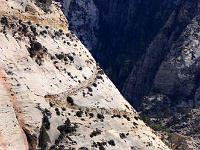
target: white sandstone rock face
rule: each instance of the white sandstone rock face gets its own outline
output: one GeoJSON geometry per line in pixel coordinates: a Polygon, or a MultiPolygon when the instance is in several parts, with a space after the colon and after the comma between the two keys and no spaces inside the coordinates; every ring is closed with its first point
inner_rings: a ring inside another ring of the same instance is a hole
{"type": "Polygon", "coordinates": [[[48,9],[42,4],[37,5],[32,1],[26,1],[0,0],[1,5],[0,15],[1,19],[0,32],[0,95],[0,112],[1,119],[0,124],[0,149],[15,150],[36,149],[41,146],[45,149],[71,148],[78,149],[82,148],[97,149],[104,147],[106,149],[143,149],[150,150],[161,149],[166,150],[168,149],[162,141],[154,134],[152,130],[143,123],[138,117],[137,113],[123,97],[97,64],[89,52],[71,31],[67,30],[68,24],[55,1],[48,9]],[[29,11],[25,11],[27,6],[37,15],[33,15],[29,11]],[[66,120],[70,120],[72,126],[65,124],[66,120]]]}

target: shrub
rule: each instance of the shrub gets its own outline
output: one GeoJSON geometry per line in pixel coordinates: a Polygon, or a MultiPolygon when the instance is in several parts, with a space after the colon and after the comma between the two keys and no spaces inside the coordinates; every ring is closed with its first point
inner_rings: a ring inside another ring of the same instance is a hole
{"type": "Polygon", "coordinates": [[[57,111],[56,113],[59,117],[60,115],[60,111],[57,111]]]}
{"type": "Polygon", "coordinates": [[[43,30],[43,34],[47,34],[47,31],[45,30],[43,30]]]}
{"type": "Polygon", "coordinates": [[[97,76],[97,79],[104,79],[100,76],[97,76]]]}
{"type": "Polygon", "coordinates": [[[51,102],[49,102],[50,107],[53,107],[55,105],[51,102]]]}
{"type": "Polygon", "coordinates": [[[38,146],[42,149],[40,150],[46,150],[47,146],[47,142],[49,141],[49,136],[47,132],[46,131],[45,127],[42,125],[41,129],[40,129],[39,142],[38,146]]]}
{"type": "Polygon", "coordinates": [[[115,118],[116,117],[120,118],[122,117],[118,114],[116,115],[114,115],[110,117],[115,118]]]}
{"type": "Polygon", "coordinates": [[[89,92],[93,92],[92,88],[91,87],[87,87],[87,88],[89,92]]]}
{"type": "Polygon", "coordinates": [[[97,114],[97,118],[100,119],[104,119],[104,116],[101,114],[97,114]]]}
{"type": "Polygon", "coordinates": [[[24,24],[22,24],[22,32],[27,33],[28,31],[28,27],[24,24]]]}
{"type": "Polygon", "coordinates": [[[74,102],[73,98],[68,96],[67,98],[67,102],[71,104],[72,106],[74,103],[74,102]]]}
{"type": "Polygon", "coordinates": [[[101,130],[97,129],[93,131],[90,135],[91,138],[94,136],[100,135],[101,134],[101,130]]]}
{"type": "Polygon", "coordinates": [[[139,125],[135,122],[133,122],[133,125],[137,127],[139,125]]]}
{"type": "Polygon", "coordinates": [[[60,132],[61,134],[65,134],[75,132],[77,127],[78,126],[73,125],[75,126],[72,126],[70,121],[68,117],[67,120],[66,120],[64,125],[58,126],[58,128],[57,128],[60,132]]]}
{"type": "Polygon", "coordinates": [[[125,118],[129,121],[130,121],[130,117],[125,118]]]}
{"type": "Polygon", "coordinates": [[[127,136],[123,133],[121,133],[119,134],[121,139],[127,138],[125,137],[127,136]]]}
{"type": "Polygon", "coordinates": [[[76,114],[78,117],[82,117],[83,111],[77,111],[76,114]]]}
{"type": "Polygon", "coordinates": [[[55,54],[56,58],[60,60],[64,58],[65,57],[63,53],[59,53],[61,54],[55,54]]]}
{"type": "Polygon", "coordinates": [[[60,32],[56,31],[55,34],[55,36],[60,37],[62,34],[60,32]]]}
{"type": "Polygon", "coordinates": [[[86,147],[80,147],[79,150],[90,150],[86,147]]]}
{"type": "Polygon", "coordinates": [[[41,49],[42,47],[42,46],[39,42],[35,42],[34,45],[33,45],[35,50],[37,51],[41,49]]]}
{"type": "Polygon", "coordinates": [[[92,147],[96,147],[97,149],[97,145],[98,146],[96,142],[93,142],[92,147]]]}
{"type": "Polygon", "coordinates": [[[19,24],[22,24],[22,20],[20,18],[19,20],[19,24]]]}
{"type": "Polygon", "coordinates": [[[30,25],[31,25],[31,21],[28,21],[27,24],[30,25]]]}
{"type": "Polygon", "coordinates": [[[55,58],[55,56],[51,56],[51,60],[54,60],[55,58]]]}
{"type": "Polygon", "coordinates": [[[59,115],[60,115],[60,112],[58,108],[55,108],[56,114],[59,115]]]}
{"type": "Polygon", "coordinates": [[[70,35],[71,34],[67,33],[66,36],[69,37],[70,35]]]}
{"type": "Polygon", "coordinates": [[[92,84],[94,85],[92,86],[97,87],[97,84],[95,83],[92,84]]]}
{"type": "Polygon", "coordinates": [[[99,148],[99,150],[105,150],[104,146],[102,145],[100,145],[99,148]]]}
{"type": "Polygon", "coordinates": [[[63,109],[61,110],[66,111],[66,108],[64,107],[61,108],[63,109]]]}
{"type": "Polygon", "coordinates": [[[124,118],[127,118],[127,115],[123,115],[124,118]]]}
{"type": "Polygon", "coordinates": [[[13,30],[15,26],[15,25],[16,24],[11,23],[11,25],[10,25],[13,30]]]}
{"type": "Polygon", "coordinates": [[[43,123],[46,130],[49,130],[50,128],[50,123],[48,118],[45,114],[43,118],[43,123]]]}
{"type": "Polygon", "coordinates": [[[92,119],[94,116],[94,114],[93,113],[89,113],[89,115],[92,119]]]}
{"type": "Polygon", "coordinates": [[[138,120],[141,118],[138,116],[134,116],[135,119],[138,120]]]}
{"type": "Polygon", "coordinates": [[[68,58],[71,60],[69,61],[74,61],[74,58],[73,57],[69,55],[68,58]]]}
{"type": "Polygon", "coordinates": [[[64,57],[64,61],[67,61],[68,60],[67,57],[64,57]]]}
{"type": "Polygon", "coordinates": [[[108,144],[113,145],[111,146],[115,146],[115,144],[114,140],[110,140],[109,142],[108,140],[108,144]]]}
{"type": "Polygon", "coordinates": [[[7,16],[6,18],[5,16],[1,18],[1,24],[8,26],[8,21],[7,16]]]}
{"type": "Polygon", "coordinates": [[[63,33],[63,30],[61,29],[58,30],[60,31],[58,32],[63,33]]]}
{"type": "Polygon", "coordinates": [[[45,108],[45,114],[49,116],[51,116],[51,112],[49,110],[45,108]]]}

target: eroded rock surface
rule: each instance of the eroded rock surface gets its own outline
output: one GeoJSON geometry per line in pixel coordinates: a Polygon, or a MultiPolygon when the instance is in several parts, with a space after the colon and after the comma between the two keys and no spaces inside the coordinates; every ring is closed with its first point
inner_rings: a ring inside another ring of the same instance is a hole
{"type": "Polygon", "coordinates": [[[1,20],[0,33],[0,47],[1,51],[0,58],[0,88],[1,100],[0,113],[1,117],[0,126],[1,131],[0,138],[0,149],[14,150],[37,149],[41,148],[44,149],[67,149],[71,148],[78,149],[147,149],[158,149],[167,150],[168,148],[153,132],[150,128],[145,125],[139,118],[137,113],[127,101],[123,97],[97,64],[89,52],[74,34],[68,30],[68,24],[57,3],[53,2],[50,6],[42,3],[28,0],[26,2],[19,0],[15,1],[11,0],[0,0],[1,5],[0,16],[1,20]]]}

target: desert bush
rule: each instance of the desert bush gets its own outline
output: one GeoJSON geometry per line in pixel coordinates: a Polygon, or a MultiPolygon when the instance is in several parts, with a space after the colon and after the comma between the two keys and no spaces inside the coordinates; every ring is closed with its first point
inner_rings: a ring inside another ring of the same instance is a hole
{"type": "Polygon", "coordinates": [[[121,133],[119,134],[121,139],[127,138],[125,137],[127,136],[123,133],[121,133]]]}
{"type": "Polygon", "coordinates": [[[71,104],[72,106],[74,103],[74,101],[72,97],[68,96],[67,98],[67,102],[71,104]]]}
{"type": "Polygon", "coordinates": [[[87,88],[89,92],[93,92],[92,88],[91,87],[87,87],[87,88]]]}
{"type": "Polygon", "coordinates": [[[125,118],[129,121],[130,121],[130,117],[125,118]]]}
{"type": "Polygon", "coordinates": [[[70,55],[68,55],[68,59],[69,57],[70,61],[74,61],[74,57],[73,57],[70,55]]]}
{"type": "Polygon", "coordinates": [[[60,113],[60,110],[57,108],[55,108],[56,113],[59,117],[60,113]]]}
{"type": "Polygon", "coordinates": [[[94,114],[93,113],[89,113],[90,118],[93,118],[94,116],[94,114]]]}
{"type": "Polygon", "coordinates": [[[109,142],[108,140],[108,144],[113,145],[111,146],[115,146],[115,144],[114,140],[110,140],[109,142]]]}
{"type": "Polygon", "coordinates": [[[36,51],[40,51],[38,50],[42,49],[42,45],[38,42],[33,42],[31,46],[32,49],[36,51]]]}
{"type": "Polygon", "coordinates": [[[92,86],[97,87],[97,84],[95,83],[92,84],[94,85],[92,86]]]}
{"type": "Polygon", "coordinates": [[[76,132],[76,130],[77,126],[71,124],[71,122],[68,117],[67,120],[66,120],[64,125],[58,126],[58,128],[57,128],[60,132],[61,134],[65,134],[69,133],[76,132]]]}
{"type": "Polygon", "coordinates": [[[64,107],[61,108],[63,109],[61,110],[66,111],[66,108],[64,107]]]}
{"type": "Polygon", "coordinates": [[[55,105],[51,102],[49,102],[50,107],[53,107],[55,105]]]}
{"type": "Polygon", "coordinates": [[[2,25],[8,26],[8,21],[7,17],[3,16],[1,19],[1,24],[4,24],[2,25]]]}
{"type": "Polygon", "coordinates": [[[57,111],[56,113],[59,117],[60,115],[60,111],[57,111]]]}
{"type": "Polygon", "coordinates": [[[55,34],[54,32],[55,36],[59,37],[63,34],[57,31],[55,31],[55,34]]]}
{"type": "Polygon", "coordinates": [[[99,150],[105,150],[104,146],[102,145],[100,145],[99,148],[99,150]]]}
{"type": "Polygon", "coordinates": [[[71,34],[67,33],[66,36],[69,37],[70,35],[71,34]]]}
{"type": "Polygon", "coordinates": [[[22,31],[23,33],[27,33],[28,31],[28,27],[24,24],[22,24],[22,31]]]}
{"type": "Polygon", "coordinates": [[[38,146],[42,149],[40,150],[46,150],[48,144],[47,143],[49,140],[50,142],[49,137],[49,136],[47,132],[46,133],[46,129],[43,124],[40,130],[39,141],[39,142],[38,146]]]}
{"type": "Polygon", "coordinates": [[[49,111],[46,107],[45,109],[45,113],[46,115],[51,116],[51,114],[50,109],[49,111]]]}
{"type": "Polygon", "coordinates": [[[83,111],[77,111],[76,114],[78,117],[82,117],[83,111]]]}
{"type": "Polygon", "coordinates": [[[97,117],[99,119],[104,119],[104,118],[103,114],[99,114],[98,112],[97,117]]]}
{"type": "Polygon", "coordinates": [[[138,116],[134,116],[135,120],[139,120],[141,118],[138,116]]]}
{"type": "Polygon", "coordinates": [[[91,138],[94,136],[100,135],[102,131],[98,129],[94,130],[93,131],[90,135],[91,138]]]}
{"type": "Polygon", "coordinates": [[[63,53],[59,53],[61,54],[55,54],[56,58],[60,60],[61,60],[65,57],[63,53]]]}
{"type": "Polygon", "coordinates": [[[86,147],[80,147],[79,150],[90,150],[86,147]]]}

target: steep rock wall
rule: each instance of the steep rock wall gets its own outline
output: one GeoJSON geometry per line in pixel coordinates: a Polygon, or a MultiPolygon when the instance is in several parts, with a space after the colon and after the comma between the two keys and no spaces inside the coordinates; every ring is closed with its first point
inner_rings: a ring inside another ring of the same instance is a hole
{"type": "Polygon", "coordinates": [[[157,33],[163,26],[169,16],[173,11],[181,3],[178,1],[147,1],[149,0],[143,1],[128,0],[126,1],[117,1],[111,0],[107,1],[103,0],[83,1],[81,3],[72,0],[67,2],[63,1],[63,10],[66,16],[70,16],[69,18],[69,22],[72,30],[75,31],[82,41],[88,45],[93,55],[101,65],[111,79],[112,79],[119,89],[122,89],[122,85],[130,72],[131,72],[131,68],[144,52],[147,47],[157,33]],[[84,21],[79,22],[75,19],[77,15],[79,19],[84,21]]]}
{"type": "Polygon", "coordinates": [[[0,0],[4,7],[0,6],[0,74],[0,107],[1,115],[0,127],[1,131],[0,138],[0,149],[10,150],[61,149],[154,149],[166,150],[169,149],[153,132],[150,128],[145,125],[140,119],[137,113],[133,108],[124,98],[98,65],[86,47],[80,41],[75,34],[68,30],[68,24],[57,3],[53,2],[48,8],[45,3],[40,2],[17,0],[0,0]],[[32,12],[38,12],[36,20],[32,18],[32,12]],[[27,7],[32,8],[31,12],[26,9],[27,7]]]}

